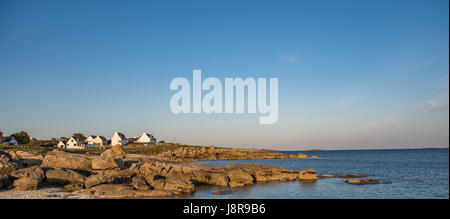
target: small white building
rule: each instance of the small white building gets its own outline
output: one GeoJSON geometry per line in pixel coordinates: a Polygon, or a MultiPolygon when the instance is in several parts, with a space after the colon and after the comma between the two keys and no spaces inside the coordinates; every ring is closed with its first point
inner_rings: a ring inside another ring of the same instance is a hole
{"type": "Polygon", "coordinates": [[[95,144],[94,143],[94,139],[98,136],[90,135],[86,138],[85,142],[90,146],[94,146],[95,144]]]}
{"type": "Polygon", "coordinates": [[[107,141],[109,141],[103,136],[96,136],[93,141],[95,145],[107,145],[107,141]]]}
{"type": "Polygon", "coordinates": [[[111,139],[111,145],[114,146],[119,145],[123,146],[126,145],[127,141],[127,140],[124,134],[120,132],[115,132],[111,139]]]}
{"type": "Polygon", "coordinates": [[[17,146],[18,144],[18,143],[14,136],[10,135],[12,136],[3,137],[3,144],[6,145],[10,145],[17,146]]]}
{"type": "Polygon", "coordinates": [[[86,149],[84,148],[88,147],[87,143],[80,138],[77,138],[72,136],[67,142],[66,144],[66,148],[71,149],[86,149]]]}
{"type": "Polygon", "coordinates": [[[57,148],[66,148],[67,146],[67,141],[63,140],[60,140],[58,144],[57,143],[57,148]]]}
{"type": "Polygon", "coordinates": [[[140,143],[154,143],[156,142],[156,138],[151,134],[150,133],[146,133],[144,132],[140,138],[135,142],[140,143]]]}

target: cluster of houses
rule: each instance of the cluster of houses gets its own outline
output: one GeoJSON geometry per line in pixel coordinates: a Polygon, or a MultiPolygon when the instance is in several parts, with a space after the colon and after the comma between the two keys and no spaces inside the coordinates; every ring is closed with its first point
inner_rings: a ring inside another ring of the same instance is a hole
{"type": "Polygon", "coordinates": [[[18,142],[13,135],[4,137],[2,132],[0,130],[0,145],[10,145],[17,146],[18,144],[18,142]]]}
{"type": "Polygon", "coordinates": [[[72,136],[66,141],[64,140],[59,141],[57,145],[58,148],[77,149],[83,149],[96,146],[109,145],[113,146],[118,145],[124,146],[128,143],[156,143],[156,138],[152,134],[144,132],[140,137],[126,138],[124,134],[120,132],[115,132],[111,139],[107,140],[104,136],[98,136],[90,135],[84,140],[80,138],[72,136]]]}

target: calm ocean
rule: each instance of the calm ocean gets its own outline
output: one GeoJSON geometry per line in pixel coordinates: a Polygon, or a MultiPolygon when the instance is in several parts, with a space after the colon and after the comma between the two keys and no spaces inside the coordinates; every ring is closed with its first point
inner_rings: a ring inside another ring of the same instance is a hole
{"type": "Polygon", "coordinates": [[[352,185],[344,183],[345,179],[337,178],[319,179],[315,183],[303,184],[298,181],[290,182],[283,182],[263,183],[237,189],[229,189],[226,194],[217,195],[212,193],[224,189],[220,187],[203,186],[197,188],[194,194],[183,198],[191,198],[224,199],[228,198],[245,199],[271,198],[278,199],[349,198],[431,198],[436,199],[449,198],[449,149],[419,149],[417,150],[362,150],[340,151],[295,151],[283,152],[294,154],[300,152],[310,155],[319,155],[319,159],[289,159],[255,160],[209,161],[200,161],[196,163],[220,166],[224,167],[227,163],[247,163],[275,165],[294,170],[299,170],[309,168],[315,169],[319,175],[324,174],[330,174],[335,175],[355,173],[367,174],[369,178],[378,179],[386,183],[374,185],[352,185]]]}

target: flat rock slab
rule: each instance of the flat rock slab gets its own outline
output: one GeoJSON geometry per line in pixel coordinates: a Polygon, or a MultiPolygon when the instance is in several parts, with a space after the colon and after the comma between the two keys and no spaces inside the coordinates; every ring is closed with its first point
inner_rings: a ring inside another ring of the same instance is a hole
{"type": "Polygon", "coordinates": [[[359,185],[374,184],[380,184],[381,182],[381,181],[374,179],[356,179],[352,180],[346,180],[345,182],[349,184],[359,185]]]}

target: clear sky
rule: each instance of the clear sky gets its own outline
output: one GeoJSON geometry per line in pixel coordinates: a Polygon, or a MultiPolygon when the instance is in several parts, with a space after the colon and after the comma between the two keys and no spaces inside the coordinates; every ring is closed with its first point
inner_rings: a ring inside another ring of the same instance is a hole
{"type": "Polygon", "coordinates": [[[68,136],[75,132],[111,137],[114,131],[123,131],[128,137],[139,135],[144,131],[152,132],[158,140],[221,146],[299,150],[312,148],[333,149],[449,147],[449,0],[365,1],[356,0],[334,1],[91,1],[84,0],[69,1],[0,0],[0,130],[9,135],[23,129],[36,138],[68,136]],[[171,80],[177,77],[192,78],[192,69],[201,69],[204,77],[216,77],[222,80],[226,77],[279,77],[279,121],[272,125],[259,125],[257,114],[172,114],[169,105],[170,98],[176,92],[168,90],[171,80]]]}

